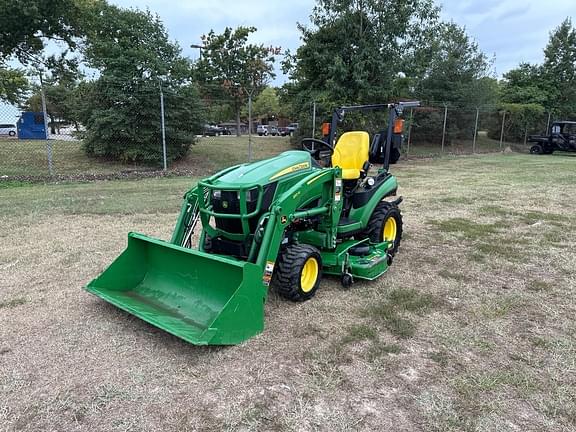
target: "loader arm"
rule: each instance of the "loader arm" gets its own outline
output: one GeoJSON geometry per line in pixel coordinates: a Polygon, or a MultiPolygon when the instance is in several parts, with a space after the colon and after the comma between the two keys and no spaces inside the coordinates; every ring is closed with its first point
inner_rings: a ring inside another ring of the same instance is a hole
{"type": "Polygon", "coordinates": [[[276,260],[287,228],[295,221],[299,219],[308,219],[315,216],[320,216],[319,228],[325,239],[325,247],[335,247],[338,221],[341,214],[343,202],[341,172],[340,168],[330,168],[308,175],[278,197],[272,204],[257,257],[256,264],[265,272],[276,260]],[[309,204],[316,201],[316,206],[309,206],[309,204]]]}

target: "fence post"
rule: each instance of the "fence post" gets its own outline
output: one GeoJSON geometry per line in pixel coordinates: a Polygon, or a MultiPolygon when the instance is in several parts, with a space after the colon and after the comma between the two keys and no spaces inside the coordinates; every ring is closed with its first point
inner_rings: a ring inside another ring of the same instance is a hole
{"type": "Polygon", "coordinates": [[[167,155],[165,135],[165,125],[164,102],[164,98],[161,80],[159,84],[160,94],[161,128],[162,139],[163,161],[163,170],[167,172],[167,155]]]}
{"type": "Polygon", "coordinates": [[[411,139],[411,134],[413,118],[413,108],[410,108],[410,114],[408,131],[407,144],[407,151],[406,156],[408,159],[410,149],[411,139]]]}
{"type": "Polygon", "coordinates": [[[248,148],[248,161],[251,162],[252,158],[252,93],[251,90],[248,94],[248,148]]]}
{"type": "Polygon", "coordinates": [[[476,144],[478,128],[479,113],[479,109],[477,106],[476,110],[476,114],[475,125],[473,143],[473,154],[476,153],[476,144]]]}
{"type": "Polygon", "coordinates": [[[503,115],[501,131],[499,146],[500,152],[502,149],[503,140],[504,134],[504,130],[506,114],[506,110],[505,112],[504,110],[503,115]]]}
{"type": "Polygon", "coordinates": [[[445,106],[444,118],[443,127],[442,139],[441,150],[442,154],[444,151],[445,137],[446,129],[447,117],[447,113],[448,109],[447,104],[443,105],[445,106]]]}
{"type": "Polygon", "coordinates": [[[46,100],[45,95],[43,84],[42,72],[40,70],[39,74],[41,95],[41,99],[45,132],[46,142],[47,156],[49,176],[53,176],[53,166],[52,147],[51,142],[49,138],[49,134],[47,114],[46,100]]]}

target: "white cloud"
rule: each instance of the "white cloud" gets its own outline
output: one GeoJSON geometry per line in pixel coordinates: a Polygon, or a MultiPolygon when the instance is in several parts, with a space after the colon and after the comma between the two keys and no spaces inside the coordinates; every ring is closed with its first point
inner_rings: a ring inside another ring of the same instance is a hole
{"type": "Polygon", "coordinates": [[[576,2],[572,0],[556,0],[552,2],[539,0],[510,0],[502,1],[486,0],[482,1],[472,0],[465,1],[453,0],[443,0],[443,19],[450,19],[461,25],[465,26],[469,34],[476,39],[483,51],[489,55],[496,55],[496,71],[499,76],[522,62],[540,63],[543,58],[543,50],[548,40],[549,33],[567,17],[576,15],[576,2]]]}
{"type": "MultiPolygon", "coordinates": [[[[496,55],[495,69],[499,75],[523,62],[541,62],[543,49],[547,42],[549,33],[567,16],[576,16],[576,0],[556,0],[547,2],[540,0],[442,0],[442,17],[466,27],[467,31],[479,44],[481,49],[489,56],[496,55]]],[[[186,54],[195,57],[198,52],[188,47],[193,43],[198,43],[201,35],[213,28],[217,33],[227,26],[235,27],[241,25],[258,27],[258,32],[251,38],[254,42],[294,49],[301,43],[295,22],[307,23],[315,0],[273,0],[265,1],[247,0],[192,0],[182,1],[150,0],[111,0],[114,4],[143,8],[147,7],[161,16],[172,38],[178,41],[186,54]]]]}

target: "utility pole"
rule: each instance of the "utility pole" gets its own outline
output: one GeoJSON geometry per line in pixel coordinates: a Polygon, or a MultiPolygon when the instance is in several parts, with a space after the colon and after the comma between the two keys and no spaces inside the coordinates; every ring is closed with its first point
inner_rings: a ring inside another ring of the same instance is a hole
{"type": "Polygon", "coordinates": [[[312,126],[312,138],[316,137],[315,136],[316,117],[316,102],[314,99],[313,103],[313,107],[312,126]]]}
{"type": "Polygon", "coordinates": [[[43,84],[43,80],[42,71],[39,71],[40,86],[41,94],[41,99],[44,123],[45,137],[47,141],[46,145],[49,175],[52,176],[53,174],[53,166],[52,147],[51,142],[49,138],[48,131],[48,126],[47,111],[45,94],[43,84]]]}
{"type": "Polygon", "coordinates": [[[476,110],[476,114],[475,125],[473,143],[473,155],[476,151],[476,144],[478,128],[479,113],[479,109],[477,106],[476,110]]]}
{"type": "Polygon", "coordinates": [[[445,107],[444,116],[443,128],[442,139],[441,150],[442,154],[444,152],[445,138],[446,128],[447,118],[447,114],[448,108],[446,103],[444,106],[445,107]]]}
{"type": "Polygon", "coordinates": [[[165,130],[165,126],[164,103],[164,98],[162,86],[162,82],[159,80],[160,98],[161,121],[162,144],[163,156],[163,170],[167,172],[167,152],[166,147],[165,130]]]}
{"type": "Polygon", "coordinates": [[[546,134],[548,134],[549,128],[551,117],[551,109],[548,113],[548,116],[546,128],[546,134]]]}

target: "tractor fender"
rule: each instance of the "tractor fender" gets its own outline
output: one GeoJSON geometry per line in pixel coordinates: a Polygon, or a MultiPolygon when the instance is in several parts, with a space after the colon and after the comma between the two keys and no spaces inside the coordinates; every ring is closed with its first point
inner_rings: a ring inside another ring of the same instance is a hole
{"type": "Polygon", "coordinates": [[[356,209],[352,208],[350,214],[350,219],[360,222],[363,228],[367,226],[371,215],[380,201],[389,196],[395,195],[398,187],[398,183],[396,177],[390,175],[387,180],[383,182],[367,203],[363,206],[356,209]]]}

